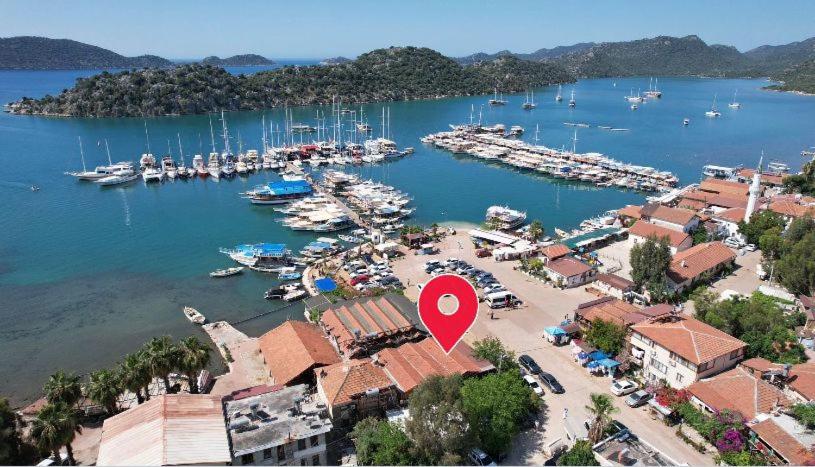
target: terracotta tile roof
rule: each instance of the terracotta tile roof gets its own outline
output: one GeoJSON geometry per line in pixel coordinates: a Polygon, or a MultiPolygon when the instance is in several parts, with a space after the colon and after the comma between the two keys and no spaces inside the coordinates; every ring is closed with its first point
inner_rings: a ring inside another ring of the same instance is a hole
{"type": "Polygon", "coordinates": [[[221,397],[209,395],[173,394],[157,396],[146,402],[105,420],[102,429],[97,465],[113,466],[118,465],[179,465],[202,464],[225,464],[231,462],[231,454],[228,442],[221,397]]]}
{"type": "Polygon", "coordinates": [[[721,356],[728,355],[732,352],[747,347],[744,342],[694,318],[688,317],[679,317],[678,319],[655,322],[644,322],[633,326],[632,330],[652,340],[661,346],[697,365],[711,361],[721,356]]]}
{"type": "Polygon", "coordinates": [[[667,237],[671,246],[677,248],[690,238],[689,234],[650,223],[640,220],[635,223],[629,230],[629,235],[633,235],[644,238],[655,236],[659,239],[667,237]]]}
{"type": "MultiPolygon", "coordinates": [[[[762,173],[760,177],[762,183],[777,186],[783,185],[783,180],[786,176],[781,175],[762,173]]],[[[738,171],[738,175],[747,179],[751,179],[755,173],[754,169],[744,168],[738,171]]]]}
{"type": "Polygon", "coordinates": [[[624,291],[629,291],[633,289],[635,285],[634,282],[614,274],[598,273],[596,277],[596,281],[604,283],[608,285],[609,287],[624,291]]]}
{"type": "Polygon", "coordinates": [[[584,263],[572,257],[563,257],[550,262],[544,267],[550,270],[565,277],[570,277],[588,273],[592,268],[584,263]]]}
{"type": "Polygon", "coordinates": [[[631,205],[627,205],[617,211],[618,215],[622,217],[629,217],[639,219],[641,214],[641,206],[631,205]]]}
{"type": "Polygon", "coordinates": [[[348,404],[367,391],[373,389],[383,391],[394,385],[382,368],[373,363],[371,359],[353,359],[314,370],[317,382],[331,407],[348,404]]]}
{"type": "Polygon", "coordinates": [[[784,396],[783,391],[743,368],[738,367],[712,377],[693,383],[686,389],[694,396],[715,411],[729,410],[739,412],[747,420],[752,420],[759,414],[767,414],[777,407],[790,405],[790,401],[784,396]]]}
{"type": "Polygon", "coordinates": [[[762,374],[768,371],[778,369],[782,367],[782,365],[771,362],[770,361],[760,357],[754,357],[740,362],[740,366],[756,372],[762,374]]]}
{"type": "Polygon", "coordinates": [[[541,255],[546,256],[549,260],[554,260],[572,253],[570,248],[563,244],[554,244],[543,248],[541,251],[541,255]]]}
{"type": "Polygon", "coordinates": [[[799,297],[798,298],[804,308],[807,309],[815,308],[815,297],[807,296],[803,295],[799,295],[799,297]]]}
{"type": "Polygon", "coordinates": [[[808,400],[815,400],[815,363],[808,362],[805,363],[793,365],[790,371],[789,378],[789,387],[800,394],[808,400]]]}
{"type": "Polygon", "coordinates": [[[671,305],[667,304],[657,304],[644,308],[638,312],[650,318],[654,318],[669,315],[675,312],[675,308],[671,305]]]}
{"type": "Polygon", "coordinates": [[[713,269],[722,264],[735,260],[736,255],[732,250],[720,242],[709,242],[696,245],[684,251],[680,252],[674,255],[667,274],[669,278],[678,284],[688,280],[695,279],[705,272],[713,269]]]}
{"type": "Polygon", "coordinates": [[[599,320],[610,322],[625,327],[641,322],[648,318],[644,315],[639,313],[640,309],[628,303],[610,296],[587,303],[581,304],[576,311],[576,315],[587,321],[592,322],[599,320]]]}
{"type": "Polygon", "coordinates": [[[746,208],[730,208],[713,215],[714,218],[733,223],[738,223],[744,220],[746,208]]]}
{"type": "Polygon", "coordinates": [[[287,385],[315,367],[333,364],[339,362],[340,358],[336,351],[321,331],[318,326],[300,321],[287,321],[266,333],[258,339],[259,346],[267,367],[276,384],[287,385]]]}
{"type": "Polygon", "coordinates": [[[649,216],[648,217],[683,226],[687,224],[697,215],[696,212],[688,209],[674,208],[653,203],[648,203],[641,211],[643,217],[649,216]]]}
{"type": "Polygon", "coordinates": [[[749,184],[710,178],[708,178],[700,183],[700,190],[720,194],[724,194],[727,196],[734,197],[747,196],[749,191],[749,184]]]}
{"type": "Polygon", "coordinates": [[[334,339],[342,353],[349,356],[355,355],[364,341],[368,341],[417,332],[416,325],[404,315],[385,296],[373,299],[350,301],[335,305],[325,310],[320,321],[327,334],[334,339]]]}
{"type": "Polygon", "coordinates": [[[689,209],[697,211],[706,208],[709,204],[706,202],[701,200],[693,199],[686,197],[682,197],[679,201],[677,205],[680,209],[681,208],[689,209]]]}
{"type": "Polygon", "coordinates": [[[391,379],[403,393],[409,393],[426,378],[435,375],[448,376],[454,374],[461,374],[466,376],[485,373],[496,369],[490,362],[475,358],[472,354],[472,348],[462,341],[447,355],[434,340],[428,338],[418,342],[404,344],[398,347],[382,349],[375,357],[376,361],[380,364],[391,379]]]}
{"type": "Polygon", "coordinates": [[[811,465],[815,459],[812,452],[803,445],[793,436],[776,423],[771,417],[750,427],[770,448],[781,456],[787,461],[789,465],[811,465]]]}
{"type": "Polygon", "coordinates": [[[802,205],[792,201],[771,199],[766,205],[766,209],[788,217],[800,218],[806,215],[812,216],[815,212],[815,207],[802,205]]]}

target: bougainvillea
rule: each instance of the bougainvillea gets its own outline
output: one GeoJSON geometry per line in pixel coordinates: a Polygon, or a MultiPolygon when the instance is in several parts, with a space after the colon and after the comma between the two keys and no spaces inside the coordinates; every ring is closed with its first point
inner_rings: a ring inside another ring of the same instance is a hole
{"type": "Polygon", "coordinates": [[[742,450],[744,446],[744,440],[742,434],[737,430],[733,428],[728,428],[722,437],[716,441],[716,448],[721,452],[738,452],[742,450]]]}
{"type": "Polygon", "coordinates": [[[655,392],[655,401],[664,407],[673,408],[682,403],[689,401],[690,397],[689,393],[685,390],[677,390],[673,388],[662,386],[664,387],[657,388],[655,392]]]}

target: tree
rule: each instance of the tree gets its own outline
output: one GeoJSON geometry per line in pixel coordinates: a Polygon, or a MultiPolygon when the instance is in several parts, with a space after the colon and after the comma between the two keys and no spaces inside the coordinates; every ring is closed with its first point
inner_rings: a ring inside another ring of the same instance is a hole
{"type": "Polygon", "coordinates": [[[533,241],[537,241],[542,238],[545,234],[545,230],[542,223],[538,220],[534,220],[529,224],[528,234],[529,238],[533,241]]]}
{"type": "Polygon", "coordinates": [[[163,336],[153,338],[144,345],[143,350],[143,355],[146,360],[146,365],[149,369],[152,377],[157,377],[162,379],[164,384],[166,393],[171,393],[171,388],[169,380],[169,373],[176,369],[178,362],[178,353],[169,336],[163,336]]]}
{"type": "Polygon", "coordinates": [[[104,407],[109,416],[118,413],[118,399],[122,392],[121,380],[116,372],[108,369],[103,369],[91,373],[89,377],[89,382],[86,389],[89,398],[96,402],[104,407]]]}
{"type": "Polygon", "coordinates": [[[33,455],[33,448],[24,441],[21,431],[25,426],[19,415],[13,411],[9,405],[8,400],[4,398],[0,398],[0,465],[33,465],[36,461],[33,455]]]}
{"type": "Polygon", "coordinates": [[[462,406],[479,445],[488,453],[497,458],[508,449],[514,436],[519,432],[521,422],[524,416],[536,409],[536,397],[522,379],[518,370],[513,370],[490,374],[481,378],[466,379],[461,389],[462,406]]]}
{"type": "Polygon", "coordinates": [[[210,351],[210,347],[204,344],[194,336],[191,336],[181,340],[178,346],[178,367],[186,374],[189,384],[191,393],[196,394],[200,391],[197,385],[197,377],[198,373],[209,365],[211,358],[210,351]]]}
{"type": "Polygon", "coordinates": [[[406,422],[406,432],[416,445],[417,462],[421,464],[438,464],[443,457],[459,456],[473,445],[471,428],[463,412],[460,391],[464,379],[459,375],[453,375],[448,377],[432,376],[416,387],[410,397],[408,406],[412,417],[406,422]]]}
{"type": "Polygon", "coordinates": [[[599,466],[600,464],[595,458],[591,442],[584,440],[579,440],[557,460],[557,465],[562,466],[599,466]]]}
{"type": "Polygon", "coordinates": [[[356,448],[358,464],[363,465],[417,465],[412,456],[414,445],[400,427],[387,421],[374,418],[367,418],[358,422],[348,436],[353,439],[356,448]]]}
{"type": "Polygon", "coordinates": [[[798,242],[793,242],[790,237],[787,241],[784,250],[776,264],[775,270],[781,283],[792,292],[796,294],[811,295],[815,289],[815,232],[806,233],[798,242]]]}
{"type": "Polygon", "coordinates": [[[809,404],[804,404],[800,403],[795,405],[791,409],[791,415],[804,425],[809,429],[815,429],[815,405],[809,404]]]}
{"type": "Polygon", "coordinates": [[[606,428],[611,421],[611,414],[620,411],[614,406],[613,401],[609,395],[598,393],[592,393],[590,396],[591,404],[585,407],[592,415],[592,420],[589,431],[589,438],[593,444],[598,442],[603,438],[606,428]]]}
{"type": "Polygon", "coordinates": [[[497,368],[501,371],[513,369],[518,367],[514,352],[506,349],[501,341],[496,337],[487,337],[473,343],[473,355],[478,358],[489,361],[497,368]]]}
{"type": "Polygon", "coordinates": [[[124,388],[125,389],[132,392],[136,395],[138,404],[142,403],[150,398],[149,391],[149,387],[152,377],[146,363],[146,359],[140,351],[126,356],[124,360],[120,363],[117,372],[124,388]]]}
{"type": "Polygon", "coordinates": [[[53,454],[55,459],[59,459],[59,449],[64,446],[67,452],[69,464],[74,466],[76,463],[71,445],[77,433],[81,433],[81,427],[78,421],[79,417],[77,409],[62,402],[49,403],[41,408],[36,417],[32,422],[31,435],[39,449],[53,454]]]}
{"type": "Polygon", "coordinates": [[[527,265],[528,271],[533,274],[539,274],[543,270],[544,266],[543,261],[539,258],[532,258],[527,265]]]}
{"type": "Polygon", "coordinates": [[[766,210],[756,212],[751,215],[749,223],[741,222],[738,225],[739,232],[746,238],[748,243],[758,244],[761,236],[768,230],[775,228],[783,229],[786,225],[782,216],[772,211],[766,210]]]}
{"type": "Polygon", "coordinates": [[[654,235],[642,243],[635,245],[630,251],[631,277],[639,289],[646,287],[651,294],[653,300],[658,301],[663,298],[666,292],[666,275],[671,263],[671,254],[667,238],[658,239],[654,235]]]}
{"type": "Polygon", "coordinates": [[[62,370],[60,370],[50,376],[43,389],[46,398],[51,404],[61,402],[69,406],[74,406],[79,400],[82,395],[81,387],[79,377],[73,374],[69,374],[62,370]]]}
{"type": "Polygon", "coordinates": [[[693,245],[704,243],[709,241],[709,235],[707,231],[704,227],[700,226],[691,232],[693,245]]]}
{"type": "Polygon", "coordinates": [[[585,334],[585,338],[590,344],[606,353],[614,355],[618,354],[625,344],[626,334],[625,328],[609,321],[599,319],[592,322],[590,327],[585,334]]]}

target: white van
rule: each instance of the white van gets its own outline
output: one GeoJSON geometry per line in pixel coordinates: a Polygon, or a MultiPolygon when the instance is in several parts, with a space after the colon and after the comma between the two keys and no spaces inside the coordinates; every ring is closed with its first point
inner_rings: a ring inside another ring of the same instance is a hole
{"type": "Polygon", "coordinates": [[[485,300],[489,307],[494,309],[499,308],[503,308],[508,306],[512,304],[516,304],[520,302],[520,301],[515,295],[508,291],[502,291],[491,293],[486,295],[485,300]]]}

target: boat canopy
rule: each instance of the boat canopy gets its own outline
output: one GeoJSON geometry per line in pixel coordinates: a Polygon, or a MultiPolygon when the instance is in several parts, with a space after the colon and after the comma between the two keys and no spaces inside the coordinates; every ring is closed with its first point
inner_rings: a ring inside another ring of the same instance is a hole
{"type": "Polygon", "coordinates": [[[305,180],[294,180],[290,181],[285,180],[281,181],[268,183],[266,186],[271,193],[277,195],[312,193],[312,186],[305,180]]]}
{"type": "Polygon", "coordinates": [[[286,244],[259,243],[259,244],[254,245],[254,250],[259,254],[266,256],[278,255],[282,255],[286,253],[286,244]]]}

